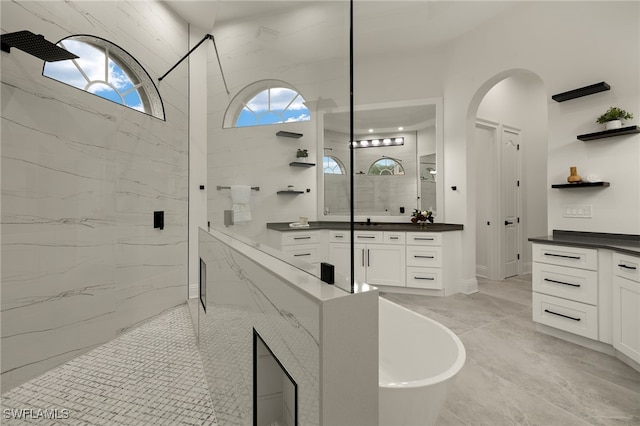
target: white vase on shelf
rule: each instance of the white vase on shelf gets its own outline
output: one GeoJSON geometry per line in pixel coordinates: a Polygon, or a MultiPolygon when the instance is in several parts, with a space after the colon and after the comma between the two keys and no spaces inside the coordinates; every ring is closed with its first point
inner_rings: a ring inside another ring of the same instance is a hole
{"type": "Polygon", "coordinates": [[[621,120],[613,120],[605,122],[605,129],[608,130],[614,129],[618,129],[622,127],[622,123],[621,120]]]}

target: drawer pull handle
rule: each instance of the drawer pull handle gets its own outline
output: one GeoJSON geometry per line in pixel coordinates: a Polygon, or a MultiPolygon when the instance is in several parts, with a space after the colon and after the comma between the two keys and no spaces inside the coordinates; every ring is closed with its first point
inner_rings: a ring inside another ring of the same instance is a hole
{"type": "Polygon", "coordinates": [[[296,240],[309,239],[311,239],[311,236],[305,236],[303,237],[295,237],[292,239],[296,240]]]}
{"type": "Polygon", "coordinates": [[[579,284],[566,283],[566,282],[559,281],[546,278],[543,280],[545,281],[558,284],[566,285],[574,287],[581,287],[581,285],[579,284]]]}
{"type": "Polygon", "coordinates": [[[311,256],[311,253],[304,253],[300,254],[294,254],[295,257],[307,256],[311,256]]]}
{"type": "Polygon", "coordinates": [[[362,239],[374,239],[377,237],[373,236],[357,236],[357,238],[362,239]]]}
{"type": "Polygon", "coordinates": [[[433,238],[428,238],[414,237],[414,240],[417,241],[432,241],[435,239],[433,238]]]}
{"type": "Polygon", "coordinates": [[[578,256],[574,256],[564,255],[549,253],[544,253],[545,256],[559,257],[562,258],[574,259],[578,260],[582,257],[578,256]]]}
{"type": "Polygon", "coordinates": [[[392,240],[397,240],[400,238],[398,237],[393,237],[393,236],[389,238],[392,240]]]}
{"type": "Polygon", "coordinates": [[[436,279],[432,277],[414,277],[414,279],[419,280],[432,280],[432,281],[436,279]]]}
{"type": "Polygon", "coordinates": [[[434,256],[428,256],[418,255],[414,255],[414,258],[425,258],[432,259],[436,257],[434,256]]]}
{"type": "Polygon", "coordinates": [[[569,319],[576,321],[580,321],[581,319],[554,312],[547,309],[546,309],[543,311],[551,314],[569,319]]]}
{"type": "Polygon", "coordinates": [[[333,237],[338,238],[344,238],[344,236],[342,235],[336,235],[333,237]]]}
{"type": "Polygon", "coordinates": [[[618,264],[618,266],[623,268],[632,270],[636,270],[637,268],[633,266],[629,266],[624,264],[618,264]]]}

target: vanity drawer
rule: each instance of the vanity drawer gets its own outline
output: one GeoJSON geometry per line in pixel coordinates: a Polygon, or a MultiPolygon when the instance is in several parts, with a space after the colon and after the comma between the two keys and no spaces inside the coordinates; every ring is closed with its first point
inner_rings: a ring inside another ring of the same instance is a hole
{"type": "Polygon", "coordinates": [[[302,244],[300,245],[296,245],[284,246],[282,249],[283,252],[291,255],[297,259],[303,260],[311,263],[319,261],[319,245],[315,244],[310,244],[306,245],[302,244]]]}
{"type": "Polygon", "coordinates": [[[442,247],[434,247],[406,246],[406,262],[407,266],[436,267],[442,267],[442,247]]]}
{"type": "Polygon", "coordinates": [[[567,266],[584,269],[597,270],[598,262],[598,253],[596,249],[590,249],[557,245],[533,244],[533,261],[563,266],[567,266]]]}
{"type": "Polygon", "coordinates": [[[598,298],[598,275],[596,271],[587,270],[547,264],[536,262],[533,265],[533,291],[589,304],[596,305],[598,298]]]}
{"type": "Polygon", "coordinates": [[[628,279],[636,282],[640,282],[640,257],[636,257],[628,255],[618,253],[614,253],[613,262],[614,274],[628,279]]]}
{"type": "Polygon", "coordinates": [[[301,244],[319,243],[320,239],[319,232],[315,231],[292,231],[288,232],[283,232],[281,246],[301,244]]]}
{"type": "Polygon", "coordinates": [[[412,245],[421,245],[438,246],[442,245],[442,237],[441,233],[415,232],[406,232],[406,243],[412,245]]]}
{"type": "Polygon", "coordinates": [[[383,232],[383,242],[387,244],[397,244],[404,245],[405,243],[405,233],[403,232],[390,232],[387,231],[383,232]]]}
{"type": "Polygon", "coordinates": [[[354,234],[355,242],[362,243],[383,243],[383,233],[374,231],[355,231],[354,234]]]}
{"type": "Polygon", "coordinates": [[[331,230],[333,231],[329,231],[329,242],[350,242],[350,231],[337,231],[331,230]]]}
{"type": "Polygon", "coordinates": [[[412,288],[432,289],[439,290],[443,288],[442,278],[442,269],[437,268],[406,267],[406,286],[412,288]]]}
{"type": "Polygon", "coordinates": [[[598,322],[597,307],[590,305],[538,293],[534,291],[532,300],[533,320],[539,323],[556,328],[561,329],[574,334],[596,340],[598,339],[598,322]]]}

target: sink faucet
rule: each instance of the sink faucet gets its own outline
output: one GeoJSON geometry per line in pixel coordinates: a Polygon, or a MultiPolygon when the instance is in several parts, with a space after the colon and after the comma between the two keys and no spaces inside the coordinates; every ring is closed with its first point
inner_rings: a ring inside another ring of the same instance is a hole
{"type": "Polygon", "coordinates": [[[367,218],[367,225],[370,226],[371,224],[371,219],[369,218],[367,218]]]}

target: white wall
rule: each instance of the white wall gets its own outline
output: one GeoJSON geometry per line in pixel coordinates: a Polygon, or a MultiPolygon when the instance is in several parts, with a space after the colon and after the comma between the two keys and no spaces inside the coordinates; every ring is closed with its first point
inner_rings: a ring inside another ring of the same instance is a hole
{"type": "MultiPolygon", "coordinates": [[[[2,392],[116,337],[136,324],[184,302],[186,296],[187,256],[187,160],[188,92],[186,67],[178,68],[159,85],[166,113],[166,122],[41,76],[43,61],[13,48],[10,54],[2,52],[2,284],[2,392]],[[165,230],[153,229],[153,211],[165,210],[165,230]]],[[[2,33],[28,29],[54,42],[73,34],[91,34],[110,40],[132,54],[155,79],[168,70],[184,53],[188,45],[186,24],[171,14],[161,2],[115,1],[93,2],[0,2],[2,33]]]]}
{"type": "Polygon", "coordinates": [[[473,197],[467,190],[470,178],[465,167],[471,159],[468,147],[474,131],[473,125],[476,109],[484,95],[495,83],[512,74],[511,70],[529,70],[541,78],[548,94],[555,94],[605,80],[612,85],[613,91],[559,104],[547,98],[549,115],[549,141],[547,187],[548,205],[548,231],[555,229],[577,229],[585,231],[639,233],[640,228],[639,187],[640,176],[637,167],[640,149],[637,136],[590,144],[577,141],[576,135],[597,129],[592,123],[599,114],[613,104],[633,110],[638,107],[638,53],[638,2],[583,2],[535,2],[527,3],[449,46],[446,52],[446,71],[443,78],[445,106],[445,187],[458,184],[458,192],[449,191],[445,200],[447,221],[466,223],[463,238],[463,259],[465,279],[471,286],[474,274],[475,231],[473,197]],[[550,184],[566,178],[570,164],[586,170],[598,169],[613,182],[610,189],[577,193],[550,189],[550,184]],[[577,202],[591,203],[594,207],[594,218],[590,220],[562,220],[559,205],[577,202]],[[626,40],[624,44],[610,44],[611,39],[626,40]]]}

